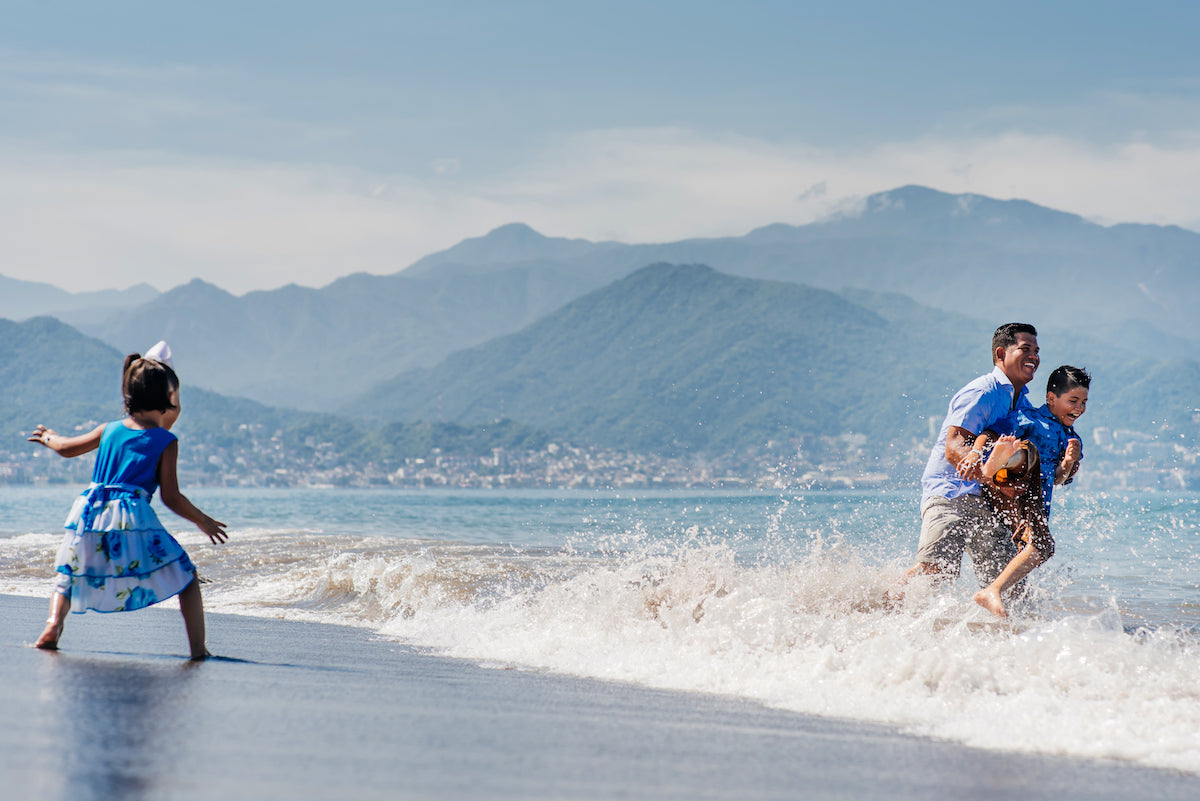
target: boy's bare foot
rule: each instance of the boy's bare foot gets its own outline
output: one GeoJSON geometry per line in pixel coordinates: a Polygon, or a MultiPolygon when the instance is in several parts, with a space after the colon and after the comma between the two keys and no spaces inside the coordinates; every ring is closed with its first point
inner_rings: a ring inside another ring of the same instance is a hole
{"type": "Polygon", "coordinates": [[[46,650],[57,650],[58,642],[61,636],[65,621],[56,621],[52,618],[47,621],[46,627],[38,639],[34,644],[36,648],[46,650]]]}
{"type": "Polygon", "coordinates": [[[196,662],[203,661],[213,656],[207,649],[205,649],[198,653],[193,653],[190,657],[190,661],[196,662]]]}
{"type": "Polygon", "coordinates": [[[974,596],[974,601],[998,617],[1003,618],[1007,618],[1008,616],[1001,599],[998,591],[988,587],[977,592],[974,596]]]}

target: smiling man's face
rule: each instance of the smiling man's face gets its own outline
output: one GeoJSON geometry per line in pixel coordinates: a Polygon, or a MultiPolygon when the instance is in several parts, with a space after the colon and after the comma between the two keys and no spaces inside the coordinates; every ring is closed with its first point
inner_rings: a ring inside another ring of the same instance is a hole
{"type": "Polygon", "coordinates": [[[1004,349],[1003,355],[998,357],[997,363],[1015,387],[1020,388],[1030,383],[1040,363],[1039,350],[1036,336],[1026,333],[1018,333],[1014,344],[1004,349]]]}

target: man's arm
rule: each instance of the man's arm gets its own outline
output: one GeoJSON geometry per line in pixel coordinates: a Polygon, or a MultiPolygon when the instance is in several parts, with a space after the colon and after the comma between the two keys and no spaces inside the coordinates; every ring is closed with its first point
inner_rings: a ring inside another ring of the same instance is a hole
{"type": "Polygon", "coordinates": [[[945,447],[945,456],[947,461],[958,468],[959,473],[965,480],[974,481],[979,481],[981,477],[980,466],[981,451],[974,449],[976,435],[967,429],[952,425],[948,428],[945,447]]]}

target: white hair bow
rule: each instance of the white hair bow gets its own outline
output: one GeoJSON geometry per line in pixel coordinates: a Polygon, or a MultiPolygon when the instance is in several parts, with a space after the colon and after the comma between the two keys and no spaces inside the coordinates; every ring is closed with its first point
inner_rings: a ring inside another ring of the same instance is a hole
{"type": "Polygon", "coordinates": [[[160,341],[144,354],[143,358],[154,360],[165,364],[173,369],[172,356],[172,352],[168,344],[164,341],[160,341]]]}

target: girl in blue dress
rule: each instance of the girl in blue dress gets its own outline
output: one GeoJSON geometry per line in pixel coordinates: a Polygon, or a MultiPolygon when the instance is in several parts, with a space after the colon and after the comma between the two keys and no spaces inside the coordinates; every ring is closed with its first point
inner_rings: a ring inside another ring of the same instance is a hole
{"type": "Polygon", "coordinates": [[[68,611],[80,613],[90,609],[102,612],[133,611],[178,595],[193,661],[206,658],[204,611],[195,568],[180,544],[164,529],[149,503],[156,489],[167,508],[196,525],[214,544],[226,541],[225,525],[199,510],[180,492],[177,479],[178,439],[169,431],[180,415],[179,381],[171,366],[169,348],[161,342],[151,352],[163,360],[131,354],[126,359],[122,378],[126,419],[104,424],[86,434],[67,438],[40,424],[29,438],[68,458],[98,450],[90,486],[74,503],[65,523],[67,532],[56,558],[57,582],[47,626],[35,644],[37,648],[56,650],[68,611]]]}

